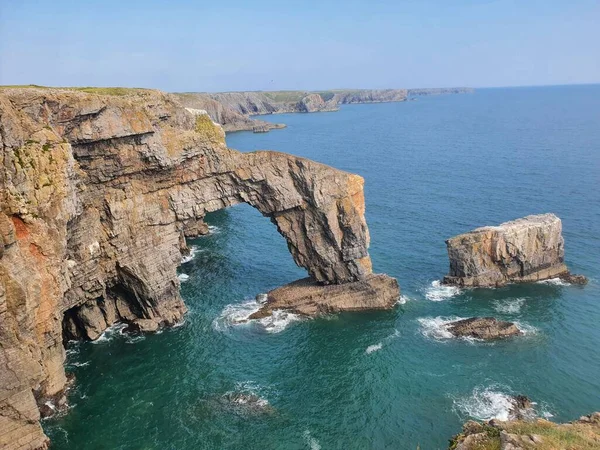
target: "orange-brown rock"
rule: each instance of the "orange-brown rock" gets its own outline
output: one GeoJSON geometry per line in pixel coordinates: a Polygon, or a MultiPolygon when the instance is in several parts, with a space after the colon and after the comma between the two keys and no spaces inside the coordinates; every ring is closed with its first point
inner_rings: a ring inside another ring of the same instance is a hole
{"type": "Polygon", "coordinates": [[[361,280],[341,285],[322,285],[309,278],[301,279],[275,289],[267,293],[267,300],[264,306],[258,311],[250,316],[249,319],[258,319],[270,315],[273,310],[284,309],[296,313],[309,316],[314,316],[345,311],[379,310],[390,309],[398,302],[400,294],[399,287],[396,279],[383,274],[370,274],[361,280]]]}
{"type": "Polygon", "coordinates": [[[209,212],[246,202],[271,219],[287,242],[294,260],[318,283],[334,285],[364,280],[372,271],[368,253],[369,235],[364,216],[363,178],[318,163],[277,152],[242,153],[226,148],[223,130],[201,111],[187,111],[171,96],[155,91],[118,92],[126,95],[97,95],[67,89],[0,89],[0,150],[3,162],[0,177],[0,448],[45,448],[47,441],[38,423],[39,413],[35,406],[59,397],[66,384],[63,339],[95,339],[112,323],[125,321],[144,331],[179,322],[187,309],[180,296],[176,270],[186,249],[184,237],[203,232],[202,218],[209,212]]]}

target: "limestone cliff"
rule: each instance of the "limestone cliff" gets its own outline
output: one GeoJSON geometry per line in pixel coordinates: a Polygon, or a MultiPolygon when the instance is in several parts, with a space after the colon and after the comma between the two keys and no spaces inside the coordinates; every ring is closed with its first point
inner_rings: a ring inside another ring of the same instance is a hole
{"type": "Polygon", "coordinates": [[[184,237],[201,232],[204,214],[245,201],[270,218],[285,238],[295,262],[306,269],[313,280],[321,284],[339,284],[365,279],[372,271],[368,253],[369,235],[364,216],[363,178],[309,160],[275,152],[242,153],[226,148],[223,129],[202,112],[185,110],[173,97],[154,90],[111,96],[56,89],[4,89],[0,91],[0,150],[2,157],[0,207],[0,449],[45,449],[48,442],[40,427],[38,406],[51,398],[58,402],[66,385],[63,338],[94,338],[115,321],[131,322],[144,331],[179,322],[187,309],[180,296],[176,269],[187,250],[184,237]]]}
{"type": "Polygon", "coordinates": [[[571,275],[564,263],[564,243],[561,220],[553,214],[542,214],[523,218],[495,226],[482,227],[450,239],[446,241],[450,264],[449,274],[444,278],[444,283],[462,286],[500,286],[508,283],[538,281],[559,277],[571,282],[581,283],[586,281],[584,277],[571,275]]]}

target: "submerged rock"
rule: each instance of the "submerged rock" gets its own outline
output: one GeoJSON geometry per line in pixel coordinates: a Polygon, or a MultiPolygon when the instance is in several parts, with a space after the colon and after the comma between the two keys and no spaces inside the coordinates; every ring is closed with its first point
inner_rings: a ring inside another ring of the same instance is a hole
{"type": "Polygon", "coordinates": [[[472,318],[460,320],[452,323],[448,325],[447,330],[455,336],[460,337],[469,337],[486,340],[492,340],[510,337],[523,334],[520,329],[513,323],[505,321],[500,321],[492,317],[485,317],[481,318],[472,318]]]}
{"type": "Polygon", "coordinates": [[[482,227],[450,239],[446,241],[450,264],[450,270],[443,282],[447,284],[469,287],[489,287],[500,286],[510,283],[539,281],[555,278],[570,280],[578,284],[585,284],[586,280],[583,276],[570,274],[564,262],[564,244],[561,220],[553,214],[542,214],[529,216],[495,226],[482,227]]]}
{"type": "Polygon", "coordinates": [[[267,400],[253,393],[233,392],[228,392],[219,399],[222,406],[233,411],[233,412],[244,415],[249,414],[269,414],[274,413],[275,409],[270,404],[267,400]]]}
{"type": "Polygon", "coordinates": [[[400,290],[396,279],[383,274],[372,274],[359,281],[338,285],[322,285],[308,278],[299,280],[273,290],[267,294],[267,301],[261,309],[249,317],[249,319],[259,319],[270,315],[274,310],[283,309],[299,314],[310,316],[347,311],[375,310],[390,309],[395,305],[400,297],[400,290]]]}

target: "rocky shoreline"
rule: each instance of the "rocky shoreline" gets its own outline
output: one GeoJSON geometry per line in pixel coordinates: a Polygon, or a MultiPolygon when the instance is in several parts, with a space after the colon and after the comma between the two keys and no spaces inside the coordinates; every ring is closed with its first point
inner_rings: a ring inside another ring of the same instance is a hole
{"type": "Polygon", "coordinates": [[[192,108],[205,110],[213,120],[223,126],[226,132],[244,131],[263,132],[285,127],[285,125],[265,121],[251,116],[290,113],[334,112],[338,110],[340,105],[347,104],[377,103],[388,102],[402,102],[420,96],[471,93],[474,89],[459,87],[455,88],[410,89],[381,89],[377,90],[359,89],[320,91],[278,91],[203,93],[180,93],[174,94],[184,106],[192,108]]]}

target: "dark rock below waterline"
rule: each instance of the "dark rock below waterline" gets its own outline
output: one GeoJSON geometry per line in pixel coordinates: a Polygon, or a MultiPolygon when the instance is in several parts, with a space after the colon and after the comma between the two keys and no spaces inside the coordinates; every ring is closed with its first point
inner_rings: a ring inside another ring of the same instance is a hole
{"type": "Polygon", "coordinates": [[[469,337],[486,340],[492,340],[506,338],[523,334],[514,323],[505,321],[500,321],[492,317],[486,317],[480,318],[476,317],[457,321],[452,323],[448,327],[448,331],[458,337],[469,337]]]}
{"type": "Polygon", "coordinates": [[[235,412],[241,414],[270,414],[276,410],[270,405],[268,401],[253,393],[233,392],[228,392],[219,399],[222,406],[235,412]]]}
{"type": "Polygon", "coordinates": [[[384,274],[369,274],[362,280],[350,283],[325,285],[320,284],[309,278],[301,279],[270,291],[267,295],[267,301],[261,309],[249,317],[249,319],[259,319],[270,315],[274,310],[283,309],[307,316],[317,316],[321,314],[335,313],[343,311],[379,310],[390,309],[396,304],[400,296],[400,290],[396,279],[384,274]]]}

